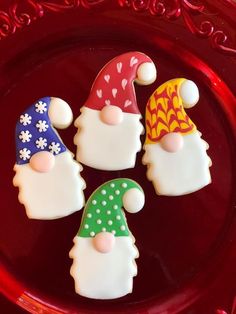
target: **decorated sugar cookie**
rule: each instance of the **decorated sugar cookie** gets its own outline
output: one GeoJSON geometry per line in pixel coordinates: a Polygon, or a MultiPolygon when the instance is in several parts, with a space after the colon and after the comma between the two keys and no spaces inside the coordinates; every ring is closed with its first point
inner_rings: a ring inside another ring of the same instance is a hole
{"type": "Polygon", "coordinates": [[[75,282],[75,289],[77,293],[88,298],[101,299],[112,299],[121,297],[132,292],[133,286],[133,277],[137,275],[137,267],[135,261],[139,254],[137,249],[134,244],[135,240],[128,227],[126,219],[122,207],[131,213],[135,213],[141,210],[144,205],[144,193],[141,187],[134,181],[122,178],[109,181],[102,185],[90,196],[85,207],[79,231],[74,240],[74,246],[70,252],[70,256],[73,260],[71,272],[75,282]]]}
{"type": "Polygon", "coordinates": [[[198,89],[195,83],[189,80],[183,78],[179,78],[168,81],[157,88],[148,101],[146,109],[146,139],[144,147],[145,153],[142,162],[148,166],[147,175],[148,179],[153,182],[154,187],[157,194],[173,196],[187,194],[198,190],[209,184],[211,180],[209,169],[211,165],[211,161],[206,152],[209,146],[205,141],[201,139],[201,134],[186,113],[184,109],[193,107],[199,100],[199,94],[198,89]]]}
{"type": "Polygon", "coordinates": [[[22,113],[16,125],[16,163],[14,167],[15,175],[13,181],[14,186],[19,187],[19,200],[25,207],[28,218],[43,219],[53,219],[63,217],[81,209],[84,205],[84,199],[83,190],[86,184],[79,174],[82,168],[73,158],[73,154],[67,149],[54,127],[61,129],[68,127],[72,121],[72,112],[68,104],[64,101],[58,98],[45,97],[39,100],[22,113]]]}
{"type": "Polygon", "coordinates": [[[120,170],[134,167],[136,159],[137,152],[141,150],[140,136],[143,132],[143,127],[140,122],[141,116],[137,104],[133,82],[143,85],[148,85],[155,81],[156,77],[156,71],[155,66],[150,58],[144,54],[139,52],[130,52],[119,56],[110,61],[100,72],[95,80],[88,98],[85,104],[81,109],[81,113],[74,123],[78,130],[74,138],[74,142],[77,147],[77,152],[76,157],[78,161],[86,165],[97,169],[108,170],[120,170]]]}

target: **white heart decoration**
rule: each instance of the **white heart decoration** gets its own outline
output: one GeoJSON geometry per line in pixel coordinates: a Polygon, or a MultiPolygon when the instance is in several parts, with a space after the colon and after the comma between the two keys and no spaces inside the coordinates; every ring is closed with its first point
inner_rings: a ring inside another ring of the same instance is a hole
{"type": "Polygon", "coordinates": [[[114,88],[113,90],[112,88],[112,94],[115,99],[116,97],[117,91],[118,90],[114,88]]]}
{"type": "Polygon", "coordinates": [[[106,75],[105,74],[104,79],[107,83],[109,83],[110,77],[110,75],[106,75]]]}
{"type": "Polygon", "coordinates": [[[129,100],[126,100],[124,106],[125,108],[131,105],[133,103],[129,100]]]}
{"type": "Polygon", "coordinates": [[[108,107],[111,103],[110,100],[105,100],[105,103],[108,107]]]}
{"type": "Polygon", "coordinates": [[[128,81],[125,79],[123,79],[121,83],[123,89],[124,91],[127,84],[128,81]]]}
{"type": "Polygon", "coordinates": [[[138,61],[138,59],[133,56],[134,57],[131,57],[130,63],[130,67],[131,67],[137,63],[138,61]]]}
{"type": "Polygon", "coordinates": [[[118,63],[117,64],[117,69],[118,73],[121,73],[122,67],[122,63],[120,62],[118,63]]]}
{"type": "Polygon", "coordinates": [[[98,97],[101,98],[102,98],[102,90],[101,89],[96,91],[98,97]]]}

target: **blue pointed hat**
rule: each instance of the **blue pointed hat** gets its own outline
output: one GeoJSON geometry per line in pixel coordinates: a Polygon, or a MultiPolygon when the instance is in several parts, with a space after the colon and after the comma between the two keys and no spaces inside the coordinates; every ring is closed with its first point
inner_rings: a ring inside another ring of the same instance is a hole
{"type": "Polygon", "coordinates": [[[51,101],[51,97],[45,97],[40,99],[35,103],[28,108],[20,117],[16,125],[16,164],[25,164],[29,163],[30,158],[35,154],[42,151],[47,151],[53,153],[53,155],[57,155],[62,153],[66,151],[67,149],[63,143],[55,129],[53,128],[52,123],[48,114],[49,109],[51,101]]]}

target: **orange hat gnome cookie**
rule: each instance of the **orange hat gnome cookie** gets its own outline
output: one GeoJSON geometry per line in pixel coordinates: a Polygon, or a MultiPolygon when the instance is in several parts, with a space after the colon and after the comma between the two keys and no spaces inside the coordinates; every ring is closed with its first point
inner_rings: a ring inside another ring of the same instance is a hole
{"type": "Polygon", "coordinates": [[[89,96],[85,104],[81,109],[81,113],[74,123],[78,130],[74,138],[74,142],[77,147],[76,159],[80,162],[94,168],[104,170],[120,170],[134,167],[136,159],[137,152],[141,150],[140,136],[143,131],[143,127],[140,122],[141,116],[137,104],[133,83],[136,82],[141,85],[147,85],[153,83],[156,78],[156,69],[154,64],[150,58],[144,54],[139,52],[128,52],[113,59],[102,69],[96,78],[93,85],[89,96]]]}
{"type": "Polygon", "coordinates": [[[129,179],[121,178],[106,182],[102,185],[90,196],[85,207],[79,231],[74,240],[74,246],[70,252],[70,256],[73,260],[71,272],[75,282],[75,289],[77,293],[88,298],[101,299],[113,299],[121,297],[132,292],[133,284],[133,277],[137,275],[137,267],[135,261],[139,254],[137,249],[134,244],[135,240],[128,227],[124,212],[122,207],[130,213],[135,213],[139,211],[143,208],[145,200],[143,190],[136,182],[129,179]]]}
{"type": "Polygon", "coordinates": [[[156,89],[148,101],[146,109],[146,140],[144,146],[145,153],[143,159],[143,163],[148,166],[147,174],[147,178],[152,181],[157,194],[173,196],[187,194],[198,190],[211,183],[211,178],[209,168],[212,162],[206,152],[209,146],[205,141],[201,139],[201,134],[186,113],[184,109],[193,107],[199,100],[199,92],[195,83],[189,80],[182,78],[178,78],[166,82],[156,89]]]}
{"type": "Polygon", "coordinates": [[[43,219],[53,219],[63,217],[81,209],[84,205],[84,199],[83,190],[85,187],[85,183],[79,173],[83,168],[73,158],[73,154],[67,149],[54,127],[61,129],[66,128],[71,124],[73,117],[72,112],[68,104],[61,99],[52,97],[45,97],[40,99],[23,112],[16,125],[16,162],[14,169],[16,173],[13,180],[13,185],[19,187],[19,200],[25,207],[28,218],[43,219]]]}

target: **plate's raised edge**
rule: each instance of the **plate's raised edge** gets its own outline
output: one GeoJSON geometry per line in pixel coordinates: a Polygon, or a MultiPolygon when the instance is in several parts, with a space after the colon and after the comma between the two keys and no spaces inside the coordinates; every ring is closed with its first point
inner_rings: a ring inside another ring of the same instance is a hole
{"type": "MultiPolygon", "coordinates": [[[[234,0],[222,0],[220,1],[226,2],[231,5],[232,5],[233,8],[236,9],[236,1],[234,0]]],[[[233,314],[234,314],[234,313],[233,312],[233,314]]]]}
{"type": "Polygon", "coordinates": [[[222,53],[236,57],[236,44],[234,48],[227,45],[228,37],[223,29],[221,29],[211,21],[209,17],[212,15],[216,15],[219,16],[218,12],[210,12],[207,7],[207,2],[199,1],[197,5],[195,0],[194,4],[192,0],[164,0],[160,1],[154,0],[144,0],[140,1],[136,0],[118,0],[120,6],[124,7],[128,7],[136,11],[148,11],[151,15],[164,17],[167,20],[176,20],[182,17],[184,24],[189,31],[195,35],[202,38],[209,39],[212,48],[222,53]],[[197,23],[193,20],[195,16],[201,16],[201,21],[197,23]]]}
{"type": "Polygon", "coordinates": [[[48,12],[56,12],[54,13],[64,12],[70,9],[76,9],[80,7],[89,9],[102,3],[107,0],[53,0],[49,1],[35,0],[20,0],[10,1],[8,7],[3,10],[0,6],[0,40],[1,40],[13,34],[18,30],[24,27],[32,24],[32,22],[44,16],[48,12]]]}
{"type": "MultiPolygon", "coordinates": [[[[147,12],[151,15],[164,18],[166,20],[176,20],[182,17],[184,24],[189,31],[195,35],[202,38],[208,39],[213,49],[215,49],[224,54],[236,57],[236,44],[232,45],[228,44],[228,37],[224,30],[219,28],[209,17],[213,14],[217,14],[221,12],[210,12],[206,1],[200,0],[197,4],[191,0],[164,0],[160,1],[154,0],[115,0],[120,7],[136,11],[147,12]],[[201,19],[200,23],[194,20],[195,16],[199,16],[201,19]]],[[[5,11],[0,9],[0,40],[1,40],[13,34],[19,29],[32,24],[32,22],[42,17],[48,12],[63,12],[69,9],[83,7],[89,9],[102,3],[107,2],[107,0],[62,0],[58,1],[54,0],[49,1],[33,0],[15,0],[5,11]]],[[[230,2],[233,0],[225,0],[230,2]]]]}

